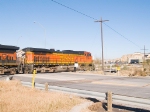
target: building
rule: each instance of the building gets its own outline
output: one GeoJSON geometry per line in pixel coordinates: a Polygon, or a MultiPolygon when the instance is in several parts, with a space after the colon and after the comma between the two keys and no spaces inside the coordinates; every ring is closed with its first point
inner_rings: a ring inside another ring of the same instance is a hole
{"type": "MultiPolygon", "coordinates": [[[[138,63],[142,63],[144,59],[144,53],[136,52],[132,54],[123,55],[120,59],[121,62],[130,63],[135,63],[133,62],[138,63]]],[[[150,54],[145,54],[145,60],[150,59],[150,54]]]]}

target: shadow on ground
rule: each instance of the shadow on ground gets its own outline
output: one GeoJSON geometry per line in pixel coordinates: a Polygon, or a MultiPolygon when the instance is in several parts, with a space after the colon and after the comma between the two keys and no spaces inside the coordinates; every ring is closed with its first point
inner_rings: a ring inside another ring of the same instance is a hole
{"type": "MultiPolygon", "coordinates": [[[[94,102],[94,104],[88,107],[89,110],[99,112],[106,112],[107,110],[107,104],[103,102],[100,102],[99,100],[92,98],[86,98],[86,99],[94,102]]],[[[113,104],[112,106],[113,110],[112,108],[113,112],[150,112],[150,110],[147,110],[138,108],[128,107],[126,106],[113,104]]]]}

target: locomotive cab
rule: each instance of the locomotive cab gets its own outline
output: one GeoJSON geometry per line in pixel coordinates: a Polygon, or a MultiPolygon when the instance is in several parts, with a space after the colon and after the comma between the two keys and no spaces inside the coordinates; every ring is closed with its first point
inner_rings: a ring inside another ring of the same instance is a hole
{"type": "Polygon", "coordinates": [[[0,74],[10,73],[11,74],[15,74],[17,71],[17,64],[16,61],[17,63],[16,51],[17,49],[18,51],[19,47],[13,46],[4,45],[0,45],[0,74]]]}

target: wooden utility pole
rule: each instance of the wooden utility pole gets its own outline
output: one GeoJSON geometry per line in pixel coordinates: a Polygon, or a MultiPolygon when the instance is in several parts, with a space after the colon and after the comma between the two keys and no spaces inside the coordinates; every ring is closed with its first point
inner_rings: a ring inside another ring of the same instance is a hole
{"type": "Polygon", "coordinates": [[[145,45],[144,44],[144,49],[140,49],[143,50],[144,50],[143,62],[145,62],[145,50],[149,50],[147,49],[145,49],[145,45]]]}
{"type": "Polygon", "coordinates": [[[102,70],[104,74],[104,61],[103,48],[103,34],[102,27],[102,23],[106,21],[110,21],[108,20],[102,20],[102,17],[101,20],[95,21],[96,22],[100,22],[101,24],[101,39],[102,51],[102,70]]]}
{"type": "Polygon", "coordinates": [[[145,64],[145,50],[149,50],[147,49],[145,49],[145,45],[144,44],[144,49],[140,49],[143,50],[144,50],[143,63],[143,70],[144,72],[145,64]]]}

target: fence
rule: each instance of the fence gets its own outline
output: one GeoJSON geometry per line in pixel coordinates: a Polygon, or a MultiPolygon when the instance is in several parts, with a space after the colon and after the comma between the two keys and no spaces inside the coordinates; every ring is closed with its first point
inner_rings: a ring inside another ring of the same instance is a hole
{"type": "MultiPolygon", "coordinates": [[[[82,97],[86,97],[95,98],[101,101],[106,101],[107,99],[107,107],[108,111],[112,112],[112,102],[113,104],[117,104],[121,105],[121,104],[126,106],[144,109],[150,109],[150,99],[139,98],[135,97],[119,95],[115,94],[110,93],[112,92],[104,93],[96,92],[84,90],[74,89],[64,87],[52,86],[48,85],[48,83],[43,84],[35,83],[35,88],[44,90],[49,91],[47,90],[56,91],[62,91],[62,92],[74,94],[82,97]]],[[[32,86],[31,82],[20,82],[25,86],[31,87],[32,86]]]]}

